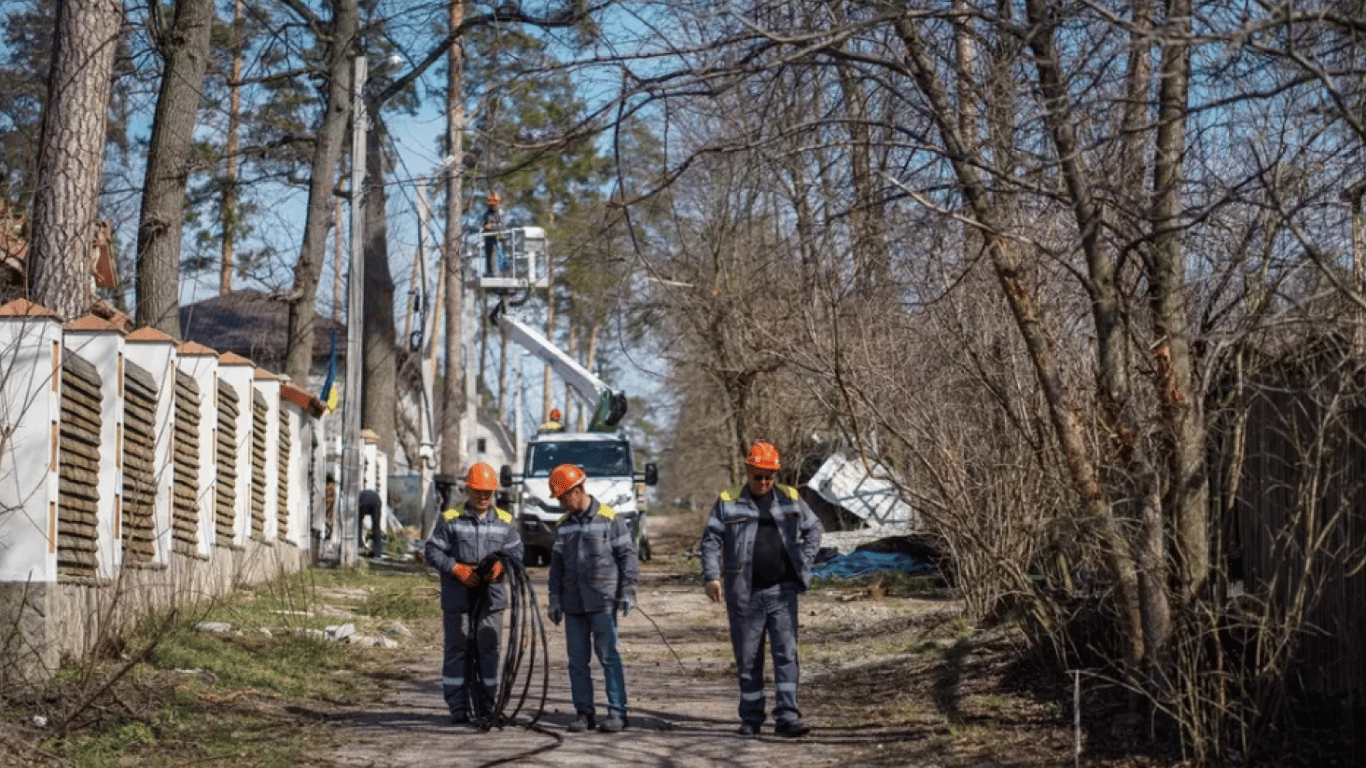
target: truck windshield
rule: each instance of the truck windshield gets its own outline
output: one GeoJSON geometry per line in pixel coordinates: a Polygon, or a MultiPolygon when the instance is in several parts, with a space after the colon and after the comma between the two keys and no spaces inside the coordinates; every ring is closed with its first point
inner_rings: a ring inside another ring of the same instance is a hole
{"type": "Polygon", "coordinates": [[[563,442],[539,442],[530,444],[527,460],[527,475],[533,477],[548,477],[554,467],[564,463],[572,463],[581,467],[589,478],[609,476],[631,476],[633,471],[628,443],[621,441],[567,441],[563,442]]]}

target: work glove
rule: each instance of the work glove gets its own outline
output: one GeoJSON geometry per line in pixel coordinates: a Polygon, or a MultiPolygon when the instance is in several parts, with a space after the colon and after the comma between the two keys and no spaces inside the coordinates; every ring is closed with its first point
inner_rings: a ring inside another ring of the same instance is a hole
{"type": "Polygon", "coordinates": [[[468,588],[474,588],[478,586],[480,582],[478,575],[471,566],[462,563],[458,563],[450,570],[453,576],[468,588]]]}
{"type": "Polygon", "coordinates": [[[626,616],[630,613],[632,606],[632,601],[627,598],[616,600],[616,608],[622,617],[626,616]]]}
{"type": "Polygon", "coordinates": [[[489,571],[489,581],[500,581],[503,574],[503,568],[501,560],[494,560],[489,571]]]}
{"type": "Polygon", "coordinates": [[[563,612],[559,606],[551,606],[549,609],[549,617],[553,624],[559,625],[563,617],[563,612]]]}

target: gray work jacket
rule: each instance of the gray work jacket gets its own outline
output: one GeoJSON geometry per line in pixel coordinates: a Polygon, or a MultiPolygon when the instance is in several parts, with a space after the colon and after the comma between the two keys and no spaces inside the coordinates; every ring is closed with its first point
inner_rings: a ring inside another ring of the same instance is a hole
{"type": "Polygon", "coordinates": [[[549,607],[573,614],[614,610],[616,601],[624,599],[634,602],[639,573],[639,565],[630,525],[610,507],[591,497],[591,503],[587,511],[581,515],[565,514],[557,524],[548,577],[549,607]]]}
{"type": "MultiPolygon", "coordinates": [[[[759,508],[745,485],[723,491],[712,508],[701,541],[702,568],[704,581],[721,581],[728,609],[743,611],[747,606],[751,591],[754,543],[759,524],[759,508]]],[[[775,499],[771,511],[786,552],[797,572],[800,592],[804,592],[810,585],[812,566],[821,543],[822,527],[819,520],[794,487],[775,484],[775,499]]]]}
{"type": "Polygon", "coordinates": [[[492,507],[483,519],[465,507],[461,509],[447,509],[435,526],[424,548],[425,560],[441,574],[441,606],[443,611],[452,612],[470,611],[485,588],[489,601],[487,610],[501,610],[507,607],[506,575],[500,580],[471,590],[452,575],[451,570],[458,562],[474,567],[490,554],[503,552],[521,562],[523,557],[523,545],[512,514],[492,507]]]}

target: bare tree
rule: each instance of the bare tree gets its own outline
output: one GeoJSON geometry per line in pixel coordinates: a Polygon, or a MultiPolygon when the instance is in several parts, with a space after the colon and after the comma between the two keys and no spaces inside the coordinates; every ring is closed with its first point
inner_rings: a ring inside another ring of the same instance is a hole
{"type": "Polygon", "coordinates": [[[138,232],[137,299],[136,323],[154,328],[179,339],[179,291],[180,257],[190,153],[203,83],[208,65],[210,37],[214,15],[212,0],[178,0],[169,28],[152,28],[164,66],[148,152],[138,232]]]}
{"type": "MultiPolygon", "coordinates": [[[[304,235],[294,273],[294,283],[289,299],[288,337],[286,344],[285,373],[296,381],[306,381],[313,361],[314,328],[316,295],[325,256],[327,231],[331,225],[333,181],[342,154],[345,132],[352,109],[352,65],[359,29],[359,9],[355,0],[330,0],[331,19],[319,19],[307,8],[299,4],[292,4],[296,11],[312,25],[326,30],[325,83],[324,98],[314,139],[304,235]]],[[[348,389],[347,397],[359,396],[358,392],[348,389]]],[[[347,382],[347,388],[355,388],[357,383],[347,382]]]]}
{"type": "MultiPolygon", "coordinates": [[[[1266,711],[1212,691],[1199,670],[1226,666],[1219,648],[1220,535],[1210,512],[1211,392],[1219,390],[1218,436],[1235,444],[1242,428],[1232,390],[1214,386],[1245,366],[1252,331],[1272,321],[1298,247],[1336,283],[1333,225],[1316,213],[1341,189],[1358,131],[1355,67],[1326,29],[1351,29],[1350,12],[1273,7],[1255,21],[1178,0],[1113,7],[1098,4],[957,2],[946,8],[814,0],[802,3],[753,2],[710,16],[679,7],[687,31],[659,47],[668,73],[641,70],[628,98],[670,115],[685,111],[702,117],[669,125],[676,156],[659,177],[676,189],[716,173],[715,160],[754,171],[724,177],[734,199],[766,187],[758,179],[791,179],[766,223],[748,212],[748,224],[779,233],[763,243],[725,240],[729,264],[750,259],[821,278],[803,287],[800,320],[768,318],[707,305],[702,290],[669,289],[675,321],[700,316],[746,327],[745,343],[761,340],[782,351],[783,364],[732,391],[766,391],[775,377],[802,386],[805,395],[782,398],[795,414],[812,401],[827,409],[831,431],[861,451],[897,466],[909,494],[977,577],[967,588],[975,610],[986,614],[1003,600],[1022,602],[1037,617],[1038,639],[1069,659],[1105,664],[1157,708],[1175,716],[1196,754],[1218,754],[1210,737],[1233,712],[1245,734],[1266,711]],[[1080,603],[1106,617],[1103,637],[1090,632],[1075,609],[1080,603]],[[1331,103],[1342,125],[1320,130],[1313,113],[1331,103]],[[778,87],[806,99],[765,99],[778,87]],[[877,292],[845,289],[863,279],[877,292]],[[1272,78],[1278,56],[1292,63],[1272,78]]],[[[696,369],[727,367],[714,329],[692,320],[678,360],[680,380],[698,388],[696,369]]],[[[663,276],[712,289],[699,275],[657,258],[663,276]]],[[[748,394],[724,402],[745,421],[763,411],[748,394]]],[[[1220,458],[1221,492],[1236,486],[1238,469],[1220,458]]],[[[677,238],[683,251],[703,243],[723,240],[677,238]]]]}

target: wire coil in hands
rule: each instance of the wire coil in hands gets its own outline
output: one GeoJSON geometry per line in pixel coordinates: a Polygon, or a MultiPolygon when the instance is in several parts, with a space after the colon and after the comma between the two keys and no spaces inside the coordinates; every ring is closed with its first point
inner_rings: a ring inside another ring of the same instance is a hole
{"type": "MultiPolygon", "coordinates": [[[[482,586],[491,582],[494,562],[500,562],[508,596],[508,625],[497,689],[497,700],[488,707],[483,699],[486,695],[478,659],[478,650],[472,641],[467,658],[467,679],[472,680],[476,706],[474,711],[489,713],[473,721],[483,730],[515,724],[532,693],[532,687],[539,663],[541,682],[539,699],[524,726],[534,726],[543,714],[548,695],[549,672],[546,633],[529,576],[520,559],[498,552],[485,557],[476,568],[482,586]],[[509,712],[514,690],[519,689],[517,699],[509,712]]],[[[478,616],[486,607],[487,587],[481,589],[472,614],[478,616]]]]}

